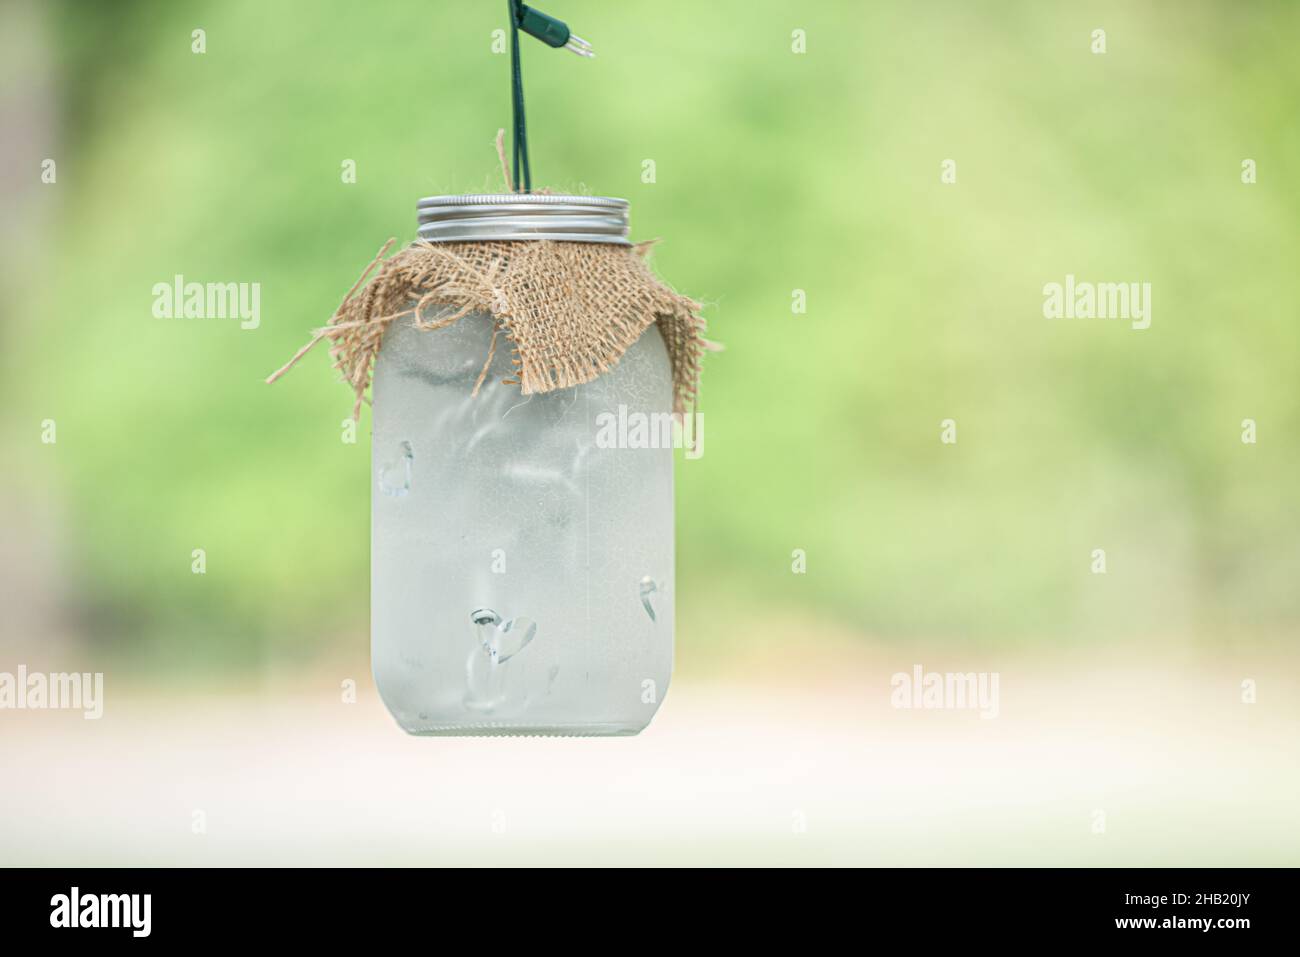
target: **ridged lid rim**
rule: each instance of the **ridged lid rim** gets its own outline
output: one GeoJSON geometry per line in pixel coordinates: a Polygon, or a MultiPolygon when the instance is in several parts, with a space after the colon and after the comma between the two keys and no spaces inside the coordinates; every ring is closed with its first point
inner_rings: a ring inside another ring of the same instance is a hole
{"type": "Polygon", "coordinates": [[[417,201],[418,231],[420,239],[430,242],[458,242],[520,240],[550,240],[628,245],[628,200],[610,197],[529,193],[477,194],[423,197],[417,201]]]}

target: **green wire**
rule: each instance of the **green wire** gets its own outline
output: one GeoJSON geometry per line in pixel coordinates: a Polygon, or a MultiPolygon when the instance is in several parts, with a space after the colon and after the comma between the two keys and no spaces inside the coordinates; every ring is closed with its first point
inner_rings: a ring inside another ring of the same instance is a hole
{"type": "Polygon", "coordinates": [[[531,193],[531,170],[528,151],[521,63],[519,49],[519,28],[521,17],[519,0],[508,0],[511,29],[512,108],[514,125],[513,146],[513,173],[516,191],[531,193]]]}
{"type": "Polygon", "coordinates": [[[582,56],[594,56],[589,43],[572,35],[566,23],[523,4],[520,0],[508,0],[508,8],[511,24],[511,57],[513,134],[513,179],[516,192],[531,193],[531,167],[528,149],[521,62],[519,47],[519,34],[521,30],[555,48],[565,47],[582,56]]]}

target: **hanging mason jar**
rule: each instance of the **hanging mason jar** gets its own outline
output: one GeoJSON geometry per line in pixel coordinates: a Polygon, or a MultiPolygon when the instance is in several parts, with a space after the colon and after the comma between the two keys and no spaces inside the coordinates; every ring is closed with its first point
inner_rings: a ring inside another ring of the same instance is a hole
{"type": "Polygon", "coordinates": [[[410,733],[436,735],[547,734],[634,735],[648,724],[667,690],[671,672],[674,621],[673,448],[695,392],[703,341],[699,305],[659,283],[629,240],[626,200],[512,192],[500,195],[436,197],[419,201],[419,241],[385,261],[368,284],[356,286],[318,338],[331,338],[337,365],[356,391],[356,413],[373,375],[371,614],[372,671],[380,694],[399,724],[410,733]]]}
{"type": "Polygon", "coordinates": [[[386,260],[391,240],[352,287],[330,322],[271,381],[281,375],[321,339],[330,339],[335,363],[355,392],[354,419],[370,391],[373,410],[371,649],[375,684],[396,721],[410,733],[434,735],[634,735],[647,725],[663,698],[671,674],[674,618],[673,451],[674,440],[699,441],[694,404],[704,339],[698,304],[661,284],[643,261],[647,248],[629,242],[626,200],[532,192],[519,48],[520,33],[589,59],[593,48],[556,18],[509,0],[514,176],[507,167],[503,130],[497,140],[507,194],[433,197],[419,201],[419,240],[386,260]]]}

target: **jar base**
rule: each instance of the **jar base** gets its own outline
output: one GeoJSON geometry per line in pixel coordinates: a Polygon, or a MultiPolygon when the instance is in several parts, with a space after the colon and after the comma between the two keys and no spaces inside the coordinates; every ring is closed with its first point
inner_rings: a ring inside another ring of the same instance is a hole
{"type": "Polygon", "coordinates": [[[445,726],[424,726],[415,728],[403,727],[405,731],[413,736],[450,737],[582,737],[633,736],[643,731],[643,726],[615,723],[581,723],[569,725],[521,725],[502,722],[445,726]]]}

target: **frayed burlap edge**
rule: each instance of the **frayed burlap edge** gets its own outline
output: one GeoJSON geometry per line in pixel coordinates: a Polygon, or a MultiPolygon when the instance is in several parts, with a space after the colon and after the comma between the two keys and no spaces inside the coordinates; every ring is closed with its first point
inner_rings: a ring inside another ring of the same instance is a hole
{"type": "Polygon", "coordinates": [[[673,380],[673,411],[680,414],[697,405],[702,354],[715,346],[705,339],[700,304],[671,290],[654,276],[645,260],[651,242],[633,246],[545,241],[414,244],[385,259],[396,240],[388,240],[346,295],[328,325],[316,331],[310,341],[265,381],[273,383],[323,339],[329,339],[335,367],[354,391],[353,419],[359,417],[385,330],[391,322],[409,316],[418,328],[432,330],[449,326],[473,311],[488,312],[496,321],[487,356],[472,393],[477,394],[489,370],[500,333],[511,345],[515,376],[502,382],[519,385],[523,394],[543,393],[589,382],[610,369],[652,323],[658,326],[670,358],[673,380]]]}

